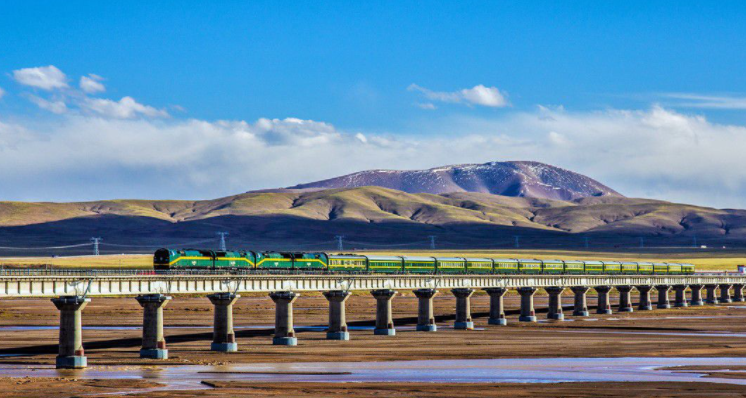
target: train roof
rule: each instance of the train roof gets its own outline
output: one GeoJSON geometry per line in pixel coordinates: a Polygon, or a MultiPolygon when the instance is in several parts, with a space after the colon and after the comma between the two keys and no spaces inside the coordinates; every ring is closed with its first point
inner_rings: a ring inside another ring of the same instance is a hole
{"type": "Polygon", "coordinates": [[[492,259],[488,258],[466,258],[466,261],[469,262],[492,262],[492,259]]]}
{"type": "Polygon", "coordinates": [[[365,256],[369,259],[367,260],[382,261],[402,261],[402,257],[396,256],[365,256]]]}
{"type": "Polygon", "coordinates": [[[465,259],[461,257],[436,257],[436,260],[441,261],[465,261],[465,259]]]}
{"type": "Polygon", "coordinates": [[[522,262],[539,262],[539,263],[543,260],[533,259],[520,259],[517,261],[522,262]]]}
{"type": "Polygon", "coordinates": [[[561,260],[554,259],[551,259],[547,260],[542,260],[543,262],[548,263],[563,263],[563,261],[561,260]]]}
{"type": "Polygon", "coordinates": [[[516,259],[500,258],[494,258],[496,259],[492,259],[496,262],[514,262],[516,263],[520,260],[516,259]]]}
{"type": "Polygon", "coordinates": [[[433,257],[417,256],[401,256],[403,257],[405,261],[435,261],[435,258],[433,257]]]}
{"type": "Polygon", "coordinates": [[[366,256],[354,254],[328,254],[327,256],[330,258],[338,259],[343,258],[366,259],[366,256]]]}

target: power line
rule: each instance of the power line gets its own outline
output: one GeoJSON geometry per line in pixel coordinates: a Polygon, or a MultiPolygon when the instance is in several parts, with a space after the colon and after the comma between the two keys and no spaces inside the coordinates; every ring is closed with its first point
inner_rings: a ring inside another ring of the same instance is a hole
{"type": "Polygon", "coordinates": [[[220,250],[225,251],[227,250],[226,245],[225,237],[229,235],[229,233],[227,232],[217,232],[217,236],[218,234],[220,237],[220,250]]]}
{"type": "Polygon", "coordinates": [[[211,242],[215,240],[215,238],[206,239],[195,241],[184,242],[178,243],[172,243],[166,244],[158,243],[150,245],[139,245],[117,244],[103,242],[99,245],[109,246],[120,247],[133,247],[137,248],[138,247],[145,248],[162,247],[185,246],[189,245],[202,243],[211,242]]]}
{"type": "Polygon", "coordinates": [[[435,250],[436,246],[436,237],[435,235],[431,235],[429,236],[430,242],[430,248],[433,250],[435,250]]]}
{"type": "Polygon", "coordinates": [[[76,244],[72,245],[58,246],[36,247],[14,247],[0,246],[0,249],[15,250],[32,250],[55,249],[63,249],[80,247],[89,246],[93,244],[92,242],[90,243],[76,244]]]}
{"type": "Polygon", "coordinates": [[[92,237],[91,240],[93,244],[93,255],[95,256],[99,256],[99,244],[103,239],[100,237],[92,237]]]}

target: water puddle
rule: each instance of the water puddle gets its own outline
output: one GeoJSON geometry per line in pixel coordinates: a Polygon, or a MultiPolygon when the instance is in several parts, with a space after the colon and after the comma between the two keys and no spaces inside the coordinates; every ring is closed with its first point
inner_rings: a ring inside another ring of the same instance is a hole
{"type": "Polygon", "coordinates": [[[434,360],[375,362],[272,363],[208,366],[93,366],[81,371],[58,371],[49,366],[0,365],[0,376],[13,377],[57,377],[64,376],[89,379],[144,379],[165,384],[165,389],[201,389],[206,387],[199,382],[204,380],[271,382],[413,382],[444,383],[526,383],[587,382],[689,382],[694,381],[746,385],[746,379],[731,379],[712,377],[702,377],[704,374],[665,368],[680,366],[711,366],[713,371],[727,370],[731,366],[746,366],[746,358],[538,358],[533,359],[434,360]]]}
{"type": "MultiPolygon", "coordinates": [[[[0,331],[8,331],[12,332],[21,331],[27,331],[58,330],[58,326],[40,326],[33,325],[29,326],[0,326],[0,331]]],[[[82,330],[101,331],[113,331],[136,330],[141,330],[142,326],[83,326],[82,330]]],[[[274,325],[238,325],[233,327],[236,330],[274,330],[274,325]]],[[[328,326],[315,325],[311,326],[295,326],[294,329],[298,332],[315,331],[322,332],[327,330],[328,326]]],[[[170,326],[164,325],[164,329],[199,329],[212,330],[214,326],[170,326]]],[[[372,325],[370,326],[348,326],[349,331],[372,331],[376,327],[372,325]]],[[[397,326],[396,330],[415,330],[415,326],[397,326]]],[[[439,324],[438,329],[453,329],[453,325],[445,324],[439,324]]],[[[483,328],[476,328],[473,330],[486,330],[483,328]]]]}
{"type": "Polygon", "coordinates": [[[630,331],[621,330],[615,331],[591,328],[590,329],[580,330],[576,329],[570,330],[556,330],[560,333],[581,333],[604,334],[640,335],[665,336],[701,337],[723,337],[727,338],[740,337],[746,338],[746,333],[728,332],[679,332],[639,331],[630,330],[630,331]]]}

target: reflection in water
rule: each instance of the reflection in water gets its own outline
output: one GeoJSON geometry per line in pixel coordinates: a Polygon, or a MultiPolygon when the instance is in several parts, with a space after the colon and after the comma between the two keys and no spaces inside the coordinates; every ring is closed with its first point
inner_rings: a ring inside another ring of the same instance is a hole
{"type": "Polygon", "coordinates": [[[72,376],[79,378],[101,378],[105,379],[140,378],[162,383],[169,389],[202,389],[201,380],[232,380],[266,382],[415,382],[458,383],[516,382],[522,383],[587,382],[620,381],[625,382],[645,381],[684,382],[698,381],[746,385],[746,379],[700,378],[703,375],[660,369],[673,366],[712,366],[712,370],[724,370],[731,366],[746,366],[746,359],[738,358],[538,358],[534,359],[435,360],[413,361],[317,363],[272,363],[208,366],[93,366],[83,371],[58,371],[49,366],[0,365],[0,376],[18,377],[31,375],[41,377],[72,376]]]}

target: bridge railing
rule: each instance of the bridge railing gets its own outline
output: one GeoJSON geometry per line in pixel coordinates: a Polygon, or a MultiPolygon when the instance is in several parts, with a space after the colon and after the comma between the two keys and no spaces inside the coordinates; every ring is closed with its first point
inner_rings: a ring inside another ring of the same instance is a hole
{"type": "MultiPolygon", "coordinates": [[[[210,270],[169,270],[135,269],[91,269],[31,268],[0,268],[0,277],[25,276],[60,276],[83,277],[130,276],[146,276],[150,275],[165,276],[242,276],[258,275],[276,276],[291,275],[322,275],[339,274],[316,270],[276,270],[272,269],[256,270],[247,269],[229,270],[214,269],[210,270]]],[[[723,271],[700,271],[690,276],[744,276],[744,273],[723,271]]],[[[357,272],[349,274],[345,273],[341,275],[381,275],[373,272],[357,272]]],[[[499,276],[519,276],[525,274],[472,274],[482,276],[486,275],[499,276]]],[[[392,275],[431,275],[429,274],[417,274],[404,273],[392,275]]],[[[655,274],[650,276],[665,276],[668,274],[655,274]]],[[[450,274],[439,274],[443,276],[454,276],[450,274]]],[[[613,276],[618,274],[608,274],[613,276]]]]}

